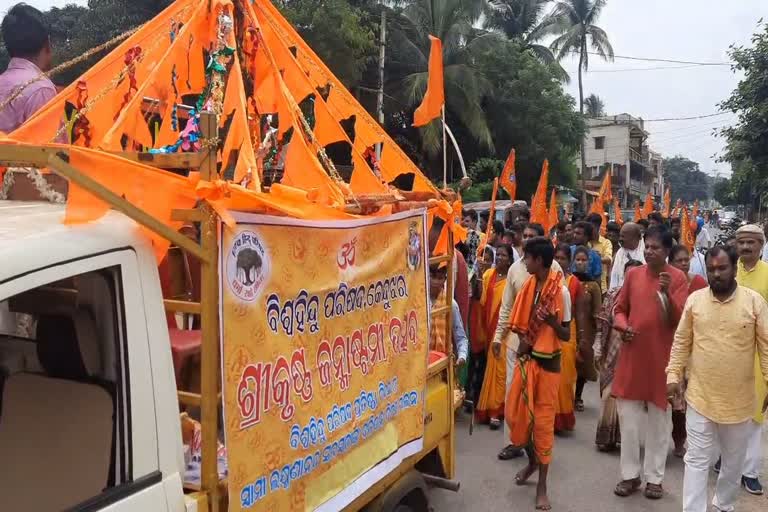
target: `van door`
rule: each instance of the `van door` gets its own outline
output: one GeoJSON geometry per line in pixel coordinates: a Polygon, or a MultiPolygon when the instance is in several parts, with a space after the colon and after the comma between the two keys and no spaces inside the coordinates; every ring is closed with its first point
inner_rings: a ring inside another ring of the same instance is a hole
{"type": "Polygon", "coordinates": [[[0,303],[6,311],[0,338],[0,458],[0,510],[156,511],[177,510],[184,497],[178,470],[163,475],[160,464],[151,359],[136,253],[128,248],[30,271],[0,283],[0,303]]]}

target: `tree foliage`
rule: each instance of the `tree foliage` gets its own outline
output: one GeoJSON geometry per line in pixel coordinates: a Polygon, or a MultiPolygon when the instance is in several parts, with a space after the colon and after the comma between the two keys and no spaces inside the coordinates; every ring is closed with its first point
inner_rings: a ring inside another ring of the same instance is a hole
{"type": "Polygon", "coordinates": [[[508,39],[520,43],[523,49],[530,51],[545,64],[555,64],[552,69],[557,77],[567,82],[570,78],[565,70],[561,67],[552,50],[540,41],[553,33],[555,18],[545,15],[545,9],[551,0],[489,0],[484,26],[488,29],[503,33],[508,39]]]}
{"type": "Polygon", "coordinates": [[[732,46],[729,53],[731,59],[734,63],[733,69],[743,73],[743,78],[727,100],[720,105],[722,110],[734,113],[738,116],[738,121],[734,126],[723,129],[721,133],[726,142],[726,149],[723,160],[732,163],[733,175],[729,181],[731,201],[743,204],[751,204],[768,190],[768,79],[768,24],[762,24],[759,31],[753,35],[750,46],[732,46]]]}
{"type": "Polygon", "coordinates": [[[603,100],[598,96],[594,94],[591,94],[584,100],[585,114],[588,118],[598,118],[606,116],[605,104],[603,100]]]}
{"type": "Polygon", "coordinates": [[[294,24],[301,35],[318,55],[333,68],[335,74],[349,89],[359,84],[368,65],[376,56],[376,19],[362,9],[354,6],[348,0],[283,0],[277,3],[285,16],[294,24]]]}
{"type": "Polygon", "coordinates": [[[664,170],[664,177],[671,190],[671,196],[673,204],[679,199],[686,203],[691,204],[696,200],[705,200],[711,197],[711,192],[713,184],[713,178],[704,172],[700,170],[698,163],[680,155],[670,158],[665,158],[663,162],[664,170]]]}

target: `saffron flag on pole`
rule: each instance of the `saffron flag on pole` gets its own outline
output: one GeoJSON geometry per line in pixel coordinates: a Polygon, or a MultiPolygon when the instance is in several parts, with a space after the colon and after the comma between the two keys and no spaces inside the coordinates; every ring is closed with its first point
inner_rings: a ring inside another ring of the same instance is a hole
{"type": "Polygon", "coordinates": [[[643,218],[641,209],[640,208],[639,201],[635,201],[635,209],[633,222],[637,223],[637,222],[643,218]]]}
{"type": "Polygon", "coordinates": [[[663,208],[662,215],[666,218],[670,218],[671,199],[670,188],[666,186],[666,189],[663,200],[663,208]]]}
{"type": "Polygon", "coordinates": [[[539,182],[531,203],[531,222],[539,224],[546,227],[548,223],[548,217],[546,201],[546,194],[548,183],[549,165],[548,160],[545,159],[543,164],[539,182]]]}
{"type": "Polygon", "coordinates": [[[611,177],[610,170],[608,170],[604,178],[598,193],[598,196],[593,203],[591,207],[590,213],[598,213],[602,215],[604,213],[605,207],[612,200],[611,181],[611,177]]]}
{"type": "Polygon", "coordinates": [[[613,197],[614,218],[615,222],[621,225],[624,223],[622,213],[618,202],[618,198],[617,197],[613,197]]]}
{"type": "Polygon", "coordinates": [[[510,197],[510,200],[514,200],[516,195],[517,182],[516,181],[516,172],[515,167],[516,153],[514,148],[512,148],[509,154],[502,171],[500,181],[501,187],[507,192],[510,197]]]}
{"type": "Polygon", "coordinates": [[[444,105],[444,86],[442,45],[440,39],[430,35],[431,47],[428,68],[428,82],[427,89],[421,104],[414,113],[414,119],[413,126],[418,127],[426,125],[436,118],[441,117],[442,109],[444,105]]]}
{"type": "Polygon", "coordinates": [[[550,200],[550,204],[548,214],[548,225],[544,227],[547,231],[547,235],[554,228],[556,227],[559,221],[557,205],[556,190],[553,186],[551,193],[550,200]]]}
{"type": "Polygon", "coordinates": [[[482,259],[484,251],[493,234],[493,223],[495,219],[495,204],[498,191],[499,182],[499,178],[494,178],[494,182],[493,186],[492,195],[486,232],[486,236],[478,247],[477,254],[478,258],[482,259]]]}
{"type": "Polygon", "coordinates": [[[681,230],[680,237],[681,243],[687,247],[689,251],[693,251],[695,242],[695,238],[691,229],[691,223],[689,217],[687,206],[682,208],[681,219],[681,230]]]}
{"type": "Polygon", "coordinates": [[[653,199],[649,191],[646,196],[645,202],[642,213],[644,219],[648,217],[654,210],[654,204],[653,199]]]}

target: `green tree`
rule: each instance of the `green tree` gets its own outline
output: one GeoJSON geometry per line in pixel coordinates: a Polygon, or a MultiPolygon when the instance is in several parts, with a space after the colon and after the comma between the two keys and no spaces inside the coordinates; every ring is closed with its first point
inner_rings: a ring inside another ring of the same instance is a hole
{"type": "Polygon", "coordinates": [[[768,24],[761,24],[760,29],[752,38],[750,46],[732,46],[729,53],[735,71],[743,72],[743,78],[727,100],[720,105],[722,110],[738,115],[736,125],[720,130],[726,142],[726,150],[722,159],[732,164],[733,174],[731,181],[731,189],[734,199],[747,203],[752,201],[742,188],[746,186],[751,188],[757,198],[768,190],[768,79],[768,24]]]}
{"type": "MultiPolygon", "coordinates": [[[[441,39],[443,47],[444,75],[447,117],[460,123],[476,143],[490,150],[493,146],[492,136],[481,104],[488,87],[486,82],[474,66],[473,51],[484,42],[484,34],[473,26],[482,12],[485,0],[411,0],[390,26],[387,65],[388,87],[402,104],[413,110],[420,103],[427,88],[430,45],[428,35],[433,35],[441,39]]],[[[436,155],[442,146],[442,134],[439,122],[434,122],[420,130],[423,149],[429,154],[436,155]]]]}
{"type": "Polygon", "coordinates": [[[320,57],[333,68],[334,73],[349,89],[359,85],[368,66],[376,54],[375,30],[376,19],[363,9],[353,5],[347,0],[325,0],[321,2],[314,0],[283,0],[277,4],[285,16],[297,29],[300,34],[320,57]]]}
{"type": "Polygon", "coordinates": [[[602,99],[598,96],[594,94],[590,94],[584,101],[585,113],[588,118],[598,118],[606,116],[605,105],[602,99]]]}
{"type": "Polygon", "coordinates": [[[673,204],[679,199],[686,203],[691,204],[696,200],[704,200],[709,198],[712,185],[713,178],[704,172],[700,170],[698,163],[690,160],[684,156],[678,155],[671,158],[665,158],[663,163],[664,171],[664,177],[671,190],[671,197],[673,204]]]}
{"type": "MultiPolygon", "coordinates": [[[[579,56],[578,78],[579,86],[579,112],[584,115],[583,72],[588,70],[589,54],[590,49],[606,60],[612,61],[614,56],[613,49],[604,30],[596,25],[599,17],[608,0],[562,0],[557,2],[552,15],[555,30],[561,34],[550,44],[552,49],[560,60],[566,56],[577,52],[579,56]]],[[[581,168],[586,169],[586,158],[583,140],[581,146],[581,168]]],[[[581,177],[581,184],[583,192],[583,203],[587,204],[584,172],[581,177]]]]}
{"type": "Polygon", "coordinates": [[[545,64],[557,63],[554,69],[558,78],[569,82],[569,77],[566,71],[559,65],[551,49],[540,41],[551,34],[553,26],[553,18],[546,16],[544,12],[550,0],[490,0],[485,18],[484,27],[502,33],[509,39],[519,42],[523,49],[531,51],[545,64]]]}
{"type": "Polygon", "coordinates": [[[534,191],[544,159],[549,159],[551,183],[569,186],[574,184],[576,168],[575,157],[585,132],[583,117],[574,111],[575,100],[564,92],[561,84],[554,77],[553,67],[544,65],[529,52],[521,51],[519,43],[509,41],[487,50],[477,56],[477,67],[485,76],[490,86],[484,105],[497,148],[497,158],[504,159],[511,148],[516,148],[516,163],[518,186],[518,198],[528,200],[534,191]]]}

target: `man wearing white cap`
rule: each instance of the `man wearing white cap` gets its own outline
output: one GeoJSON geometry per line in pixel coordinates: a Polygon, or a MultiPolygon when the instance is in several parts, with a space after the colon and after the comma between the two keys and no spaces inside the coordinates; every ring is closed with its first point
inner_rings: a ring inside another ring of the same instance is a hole
{"type": "MultiPolygon", "coordinates": [[[[768,301],[768,263],[761,260],[761,252],[766,239],[762,229],[753,223],[739,227],[736,234],[739,259],[736,279],[739,285],[752,289],[768,301]]],[[[762,405],[766,395],[766,386],[759,369],[759,362],[756,357],[755,366],[755,387],[757,394],[754,416],[750,426],[751,430],[744,469],[742,475],[742,484],[747,491],[752,494],[763,494],[763,489],[758,477],[762,466],[762,427],[764,419],[762,405]]]]}

